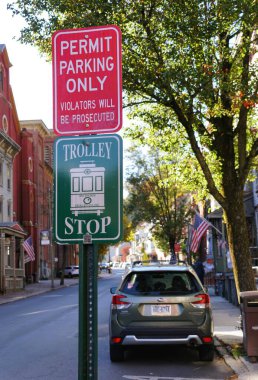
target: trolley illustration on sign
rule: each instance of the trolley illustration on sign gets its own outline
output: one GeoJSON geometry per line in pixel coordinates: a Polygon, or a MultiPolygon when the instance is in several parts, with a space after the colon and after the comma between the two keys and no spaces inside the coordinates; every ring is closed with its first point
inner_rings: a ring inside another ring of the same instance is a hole
{"type": "Polygon", "coordinates": [[[105,167],[96,167],[95,161],[81,161],[79,167],[70,169],[71,187],[71,205],[70,209],[72,213],[76,216],[79,214],[91,214],[95,213],[99,216],[105,209],[104,193],[105,185],[105,180],[104,176],[105,172],[105,167]]]}

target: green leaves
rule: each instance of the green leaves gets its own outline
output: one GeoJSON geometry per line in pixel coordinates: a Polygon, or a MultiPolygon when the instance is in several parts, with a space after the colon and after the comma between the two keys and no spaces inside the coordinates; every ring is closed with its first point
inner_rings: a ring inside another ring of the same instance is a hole
{"type": "Polygon", "coordinates": [[[255,46],[254,33],[257,21],[258,5],[255,0],[223,0],[219,1],[195,0],[186,1],[156,0],[133,1],[129,0],[93,0],[89,2],[85,0],[72,1],[62,0],[17,0],[12,2],[11,8],[15,14],[20,14],[28,24],[22,31],[21,38],[23,42],[36,44],[42,52],[51,55],[51,35],[55,30],[65,28],[75,28],[116,23],[121,28],[123,41],[123,87],[129,101],[156,103],[165,107],[170,120],[167,124],[167,128],[174,128],[176,118],[186,130],[187,137],[203,171],[210,191],[219,202],[223,202],[220,192],[213,180],[210,172],[213,171],[203,152],[210,151],[218,160],[218,165],[231,159],[232,163],[231,168],[248,167],[240,175],[239,182],[245,183],[246,174],[252,164],[255,136],[243,132],[254,127],[252,118],[247,115],[257,115],[257,108],[253,107],[257,101],[257,61],[252,60],[255,46]],[[243,94],[242,99],[237,98],[239,93],[243,94]],[[245,160],[239,164],[238,159],[245,160]]]}
{"type": "MultiPolygon", "coordinates": [[[[123,49],[123,88],[127,107],[142,103],[148,108],[135,107],[133,118],[140,116],[136,131],[128,131],[129,135],[150,146],[167,152],[168,162],[172,163],[175,157],[178,164],[176,171],[178,179],[183,177],[183,172],[188,174],[187,186],[192,183],[194,170],[198,172],[196,186],[200,186],[202,173],[206,180],[208,190],[223,208],[227,216],[234,215],[234,202],[243,203],[243,189],[250,170],[256,159],[258,144],[256,127],[257,119],[257,91],[258,87],[257,46],[257,24],[258,4],[257,0],[190,0],[186,1],[162,0],[90,0],[18,0],[12,1],[14,14],[20,14],[28,24],[21,32],[21,42],[35,44],[44,53],[51,57],[51,37],[54,30],[112,24],[118,25],[122,29],[123,49]],[[188,156],[188,161],[184,168],[183,162],[188,156]],[[149,124],[148,133],[144,130],[149,124]]],[[[147,177],[139,169],[138,178],[139,182],[132,183],[132,189],[142,192],[132,191],[135,203],[138,197],[144,197],[148,207],[141,209],[142,213],[158,210],[159,205],[146,191],[157,177],[157,170],[147,177]]],[[[227,230],[232,242],[231,249],[233,257],[249,255],[247,248],[239,249],[236,243],[240,234],[243,221],[228,218],[231,227],[227,230]]],[[[169,187],[173,188],[170,174],[168,181],[161,186],[159,190],[165,193],[169,187]]],[[[250,281],[240,287],[245,290],[250,288],[250,281]]],[[[237,287],[240,269],[235,271],[237,287]]],[[[139,217],[141,213],[134,209],[139,217]]]]}
{"type": "Polygon", "coordinates": [[[187,184],[183,182],[179,172],[179,167],[176,162],[171,162],[165,152],[158,150],[153,147],[150,149],[145,145],[140,144],[139,146],[132,149],[130,174],[127,179],[127,184],[128,196],[125,202],[125,208],[126,212],[132,220],[133,225],[137,226],[144,222],[149,223],[152,227],[152,234],[162,247],[167,244],[167,252],[174,243],[182,238],[182,230],[187,221],[187,216],[190,206],[188,197],[186,192],[187,184]]]}

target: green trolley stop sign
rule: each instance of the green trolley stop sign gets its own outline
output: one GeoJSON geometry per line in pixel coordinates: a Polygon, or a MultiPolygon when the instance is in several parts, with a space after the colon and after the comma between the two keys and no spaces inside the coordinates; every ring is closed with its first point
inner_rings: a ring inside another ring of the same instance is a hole
{"type": "Polygon", "coordinates": [[[55,186],[54,197],[54,235],[57,242],[65,244],[82,243],[90,237],[90,241],[102,243],[112,243],[121,240],[122,234],[122,159],[123,152],[121,136],[113,134],[111,135],[106,134],[104,135],[94,135],[75,137],[62,137],[55,140],[54,149],[54,182],[55,186]]]}

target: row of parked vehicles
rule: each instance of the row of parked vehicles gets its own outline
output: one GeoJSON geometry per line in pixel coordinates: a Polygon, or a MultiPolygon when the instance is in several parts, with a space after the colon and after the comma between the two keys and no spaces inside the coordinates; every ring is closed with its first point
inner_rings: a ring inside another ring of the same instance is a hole
{"type": "MultiPolygon", "coordinates": [[[[100,271],[107,271],[111,272],[111,269],[114,268],[119,268],[123,269],[130,264],[126,263],[122,263],[102,262],[98,264],[98,267],[100,271]]],[[[79,276],[79,266],[75,265],[69,265],[71,266],[66,266],[64,270],[64,276],[70,278],[79,276]]],[[[60,277],[62,273],[62,271],[59,271],[58,273],[58,277],[60,277]]]]}
{"type": "MultiPolygon", "coordinates": [[[[75,277],[79,277],[79,266],[75,265],[69,265],[71,266],[66,266],[64,270],[64,276],[67,277],[71,278],[75,277]]],[[[99,262],[98,267],[100,271],[106,270],[104,271],[111,271],[111,269],[113,265],[113,263],[103,262],[101,263],[100,264],[99,262]]],[[[58,273],[58,277],[61,277],[62,273],[62,271],[59,271],[58,273]]]]}

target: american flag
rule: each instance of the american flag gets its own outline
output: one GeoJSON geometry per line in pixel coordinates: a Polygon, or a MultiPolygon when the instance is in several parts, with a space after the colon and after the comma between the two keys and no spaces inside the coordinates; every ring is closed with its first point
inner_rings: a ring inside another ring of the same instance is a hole
{"type": "Polygon", "coordinates": [[[191,243],[190,250],[195,253],[197,252],[200,242],[201,239],[203,235],[210,226],[210,224],[207,220],[203,218],[197,213],[196,213],[194,221],[192,237],[191,243]]]}
{"type": "Polygon", "coordinates": [[[28,255],[29,256],[25,257],[25,263],[30,261],[34,261],[35,259],[35,254],[32,242],[32,240],[31,236],[25,240],[23,244],[23,246],[28,255]]]}

